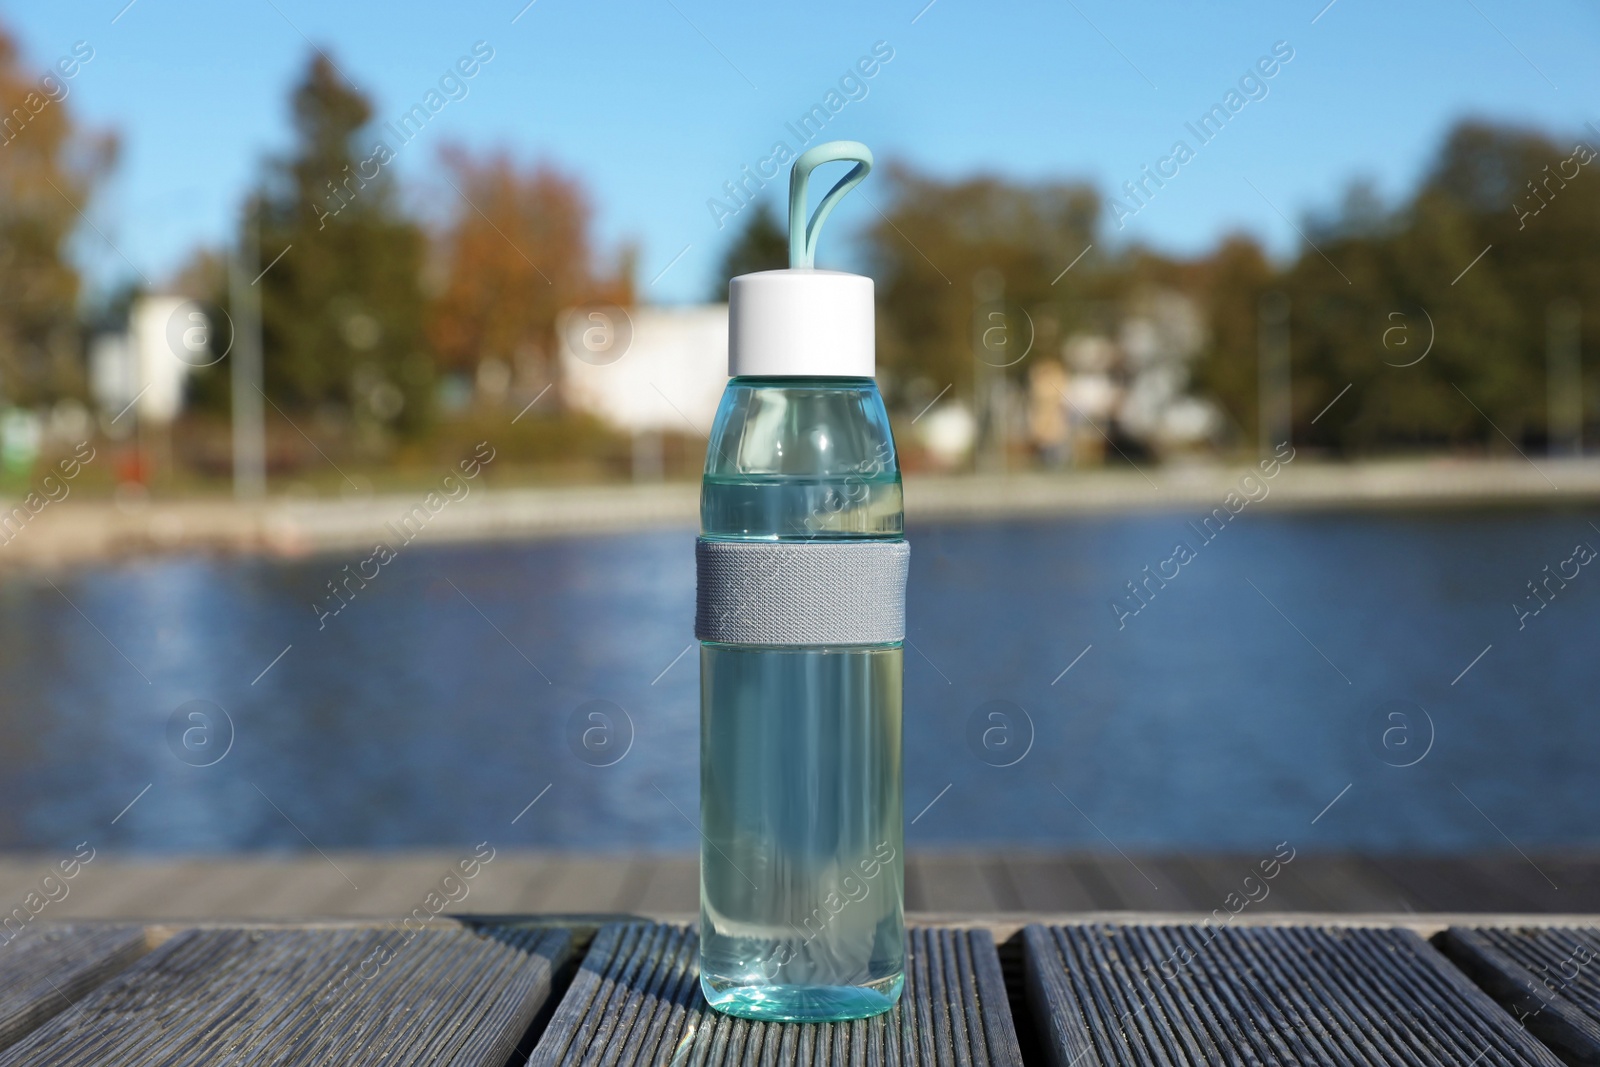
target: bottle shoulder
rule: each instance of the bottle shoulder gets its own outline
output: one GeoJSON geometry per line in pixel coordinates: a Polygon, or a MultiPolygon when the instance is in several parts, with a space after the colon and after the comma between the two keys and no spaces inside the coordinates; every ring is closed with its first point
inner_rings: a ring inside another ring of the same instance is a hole
{"type": "Polygon", "coordinates": [[[903,536],[903,495],[898,462],[887,413],[873,380],[856,378],[804,379],[734,378],[725,391],[709,441],[702,492],[702,528],[707,536],[769,539],[892,538],[903,536]]]}

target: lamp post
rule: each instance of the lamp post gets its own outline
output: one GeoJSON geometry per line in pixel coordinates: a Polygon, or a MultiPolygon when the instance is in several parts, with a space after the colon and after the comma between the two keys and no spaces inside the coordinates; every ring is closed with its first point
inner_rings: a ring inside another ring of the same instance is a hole
{"type": "Polygon", "coordinates": [[[257,242],[257,224],[254,211],[247,206],[247,216],[241,231],[239,245],[230,259],[229,274],[234,336],[231,372],[232,398],[232,446],[234,493],[237,500],[261,499],[266,490],[263,380],[259,289],[256,284],[257,242]]]}

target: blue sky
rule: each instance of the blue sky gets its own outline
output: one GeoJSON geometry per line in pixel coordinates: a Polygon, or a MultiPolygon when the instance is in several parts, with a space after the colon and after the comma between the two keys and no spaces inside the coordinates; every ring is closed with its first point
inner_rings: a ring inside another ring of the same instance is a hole
{"type": "MultiPolygon", "coordinates": [[[[101,286],[134,276],[125,258],[154,280],[171,272],[197,243],[221,241],[252,174],[288,141],[287,93],[315,41],[388,118],[412,105],[478,40],[495,49],[465,98],[448,105],[395,163],[419,212],[447,211],[454,193],[438,179],[436,149],[447,140],[552,159],[582,177],[593,193],[601,239],[640,244],[639,284],[650,301],[698,300],[733,226],[719,230],[706,203],[745,165],[764,160],[789,123],[823,98],[880,41],[894,52],[825,129],[944,176],[996,170],[1025,179],[1086,178],[1111,191],[1169,153],[1174,140],[1280,40],[1295,52],[1253,100],[1118,232],[1175,252],[1197,252],[1231,229],[1255,232],[1278,254],[1292,254],[1299,239],[1288,220],[1332,205],[1349,179],[1366,176],[1391,200],[1410,188],[1454,119],[1471,113],[1567,133],[1600,118],[1600,8],[1571,0],[1524,6],[1510,0],[1219,2],[1077,0],[1002,4],[955,0],[789,5],[678,0],[581,3],[559,0],[465,0],[454,3],[361,0],[63,0],[0,7],[30,61],[42,67],[86,40],[96,54],[70,84],[69,104],[90,124],[120,130],[125,150],[114,179],[90,215],[116,248],[86,229],[76,253],[101,286]]],[[[848,231],[871,221],[873,207],[852,197],[834,217],[819,262],[850,265],[848,231]]]]}

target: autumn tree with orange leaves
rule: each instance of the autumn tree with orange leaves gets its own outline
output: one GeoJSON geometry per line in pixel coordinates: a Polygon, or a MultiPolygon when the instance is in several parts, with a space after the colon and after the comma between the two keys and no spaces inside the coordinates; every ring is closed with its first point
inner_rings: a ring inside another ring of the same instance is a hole
{"type": "Polygon", "coordinates": [[[478,156],[452,145],[441,153],[455,207],[436,244],[435,289],[426,330],[443,372],[478,376],[489,361],[511,368],[525,384],[549,382],[555,374],[556,319],[561,310],[588,303],[627,305],[632,302],[632,249],[624,249],[609,263],[596,250],[591,230],[592,208],[580,181],[547,163],[521,165],[505,150],[478,156]]]}
{"type": "Polygon", "coordinates": [[[110,136],[83,133],[73,121],[68,104],[74,79],[95,52],[85,41],[39,72],[25,68],[15,39],[0,29],[0,294],[0,394],[7,403],[29,405],[79,390],[83,384],[75,313],[81,279],[64,255],[68,239],[83,223],[91,194],[110,169],[117,145],[110,136]]]}

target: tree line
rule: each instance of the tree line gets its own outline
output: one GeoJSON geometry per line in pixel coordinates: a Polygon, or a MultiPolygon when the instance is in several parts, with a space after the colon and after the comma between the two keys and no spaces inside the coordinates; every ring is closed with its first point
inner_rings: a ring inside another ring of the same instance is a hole
{"type": "MultiPolygon", "coordinates": [[[[1287,305],[1293,440],[1343,455],[1412,448],[1542,446],[1551,434],[1550,411],[1566,404],[1577,422],[1593,421],[1595,387],[1580,372],[1600,341],[1600,134],[1591,127],[1564,138],[1512,126],[1465,119],[1447,132],[1415,190],[1398,203],[1384,204],[1367,184],[1352,182],[1334,208],[1301,221],[1304,239],[1293,259],[1276,263],[1250,235],[1229,235],[1206,255],[1178,259],[1138,245],[1118,249],[1109,238],[1105,203],[1092,185],[1067,182],[1022,185],[994,175],[949,181],[898,164],[887,167],[890,206],[864,236],[881,303],[880,360],[896,393],[930,395],[948,382],[969,395],[984,364],[975,358],[974,320],[987,299],[972,282],[985,276],[1003,279],[1005,305],[1028,310],[1037,353],[1052,354],[1074,333],[1114,334],[1116,321],[1150,288],[1174,289],[1196,302],[1206,323],[1205,341],[1193,368],[1196,389],[1221,407],[1231,440],[1254,443],[1258,429],[1263,302],[1287,305]],[[1551,378],[1551,346],[1570,349],[1570,374],[1551,378]],[[1326,419],[1317,416],[1341,392],[1340,409],[1326,419]]],[[[1004,371],[1020,380],[1028,369],[1025,361],[1004,371]]]]}
{"type": "MultiPolygon", "coordinates": [[[[884,216],[857,235],[880,296],[880,366],[890,403],[908,411],[947,386],[954,397],[971,397],[984,371],[975,356],[975,320],[997,300],[1028,315],[1033,358],[1055,358],[1073,335],[1114,333],[1120,317],[1152,289],[1182,292],[1202,311],[1206,337],[1193,367],[1193,387],[1224,413],[1224,445],[1256,439],[1263,301],[1287,304],[1293,441],[1346,455],[1407,448],[1541,446],[1552,434],[1553,391],[1547,356],[1556,336],[1581,355],[1600,342],[1600,273],[1592,268],[1600,243],[1599,135],[1591,128],[1566,137],[1468,119],[1449,129],[1415,190],[1387,205],[1367,185],[1352,184],[1333,208],[1302,220],[1303,244],[1291,258],[1275,261],[1252,236],[1232,234],[1203,256],[1177,257],[1111,237],[1106,198],[1087,182],[1023,183],[994,173],[951,179],[893,160],[882,168],[884,216]],[[1337,417],[1318,415],[1337,396],[1337,417]]],[[[291,94],[292,148],[266,163],[242,213],[233,246],[255,250],[268,398],[285,411],[330,411],[376,441],[427,436],[451,381],[493,395],[554,380],[557,313],[582,302],[632,303],[634,250],[599,248],[592,230],[593,207],[581,179],[548,163],[525,164],[510,152],[443,148],[439,191],[447,207],[426,222],[416,217],[390,170],[372,165],[373,105],[322,54],[313,54],[291,94]]],[[[0,152],[0,401],[27,407],[85,393],[83,337],[116,308],[83,312],[80,278],[63,250],[116,157],[116,137],[77,128],[64,104],[51,104],[0,152]]],[[[785,265],[786,237],[768,204],[747,213],[707,294],[719,300],[732,273],[785,265]]],[[[176,281],[189,294],[228,307],[226,250],[200,250],[176,281]]],[[[22,99],[34,87],[12,39],[0,33],[0,99],[22,99]]],[[[217,366],[194,376],[192,401],[203,412],[226,413],[230,376],[217,366]]],[[[1585,384],[1569,404],[1586,421],[1594,390],[1585,384]]],[[[1027,362],[997,371],[1021,384],[1027,362]]]]}

